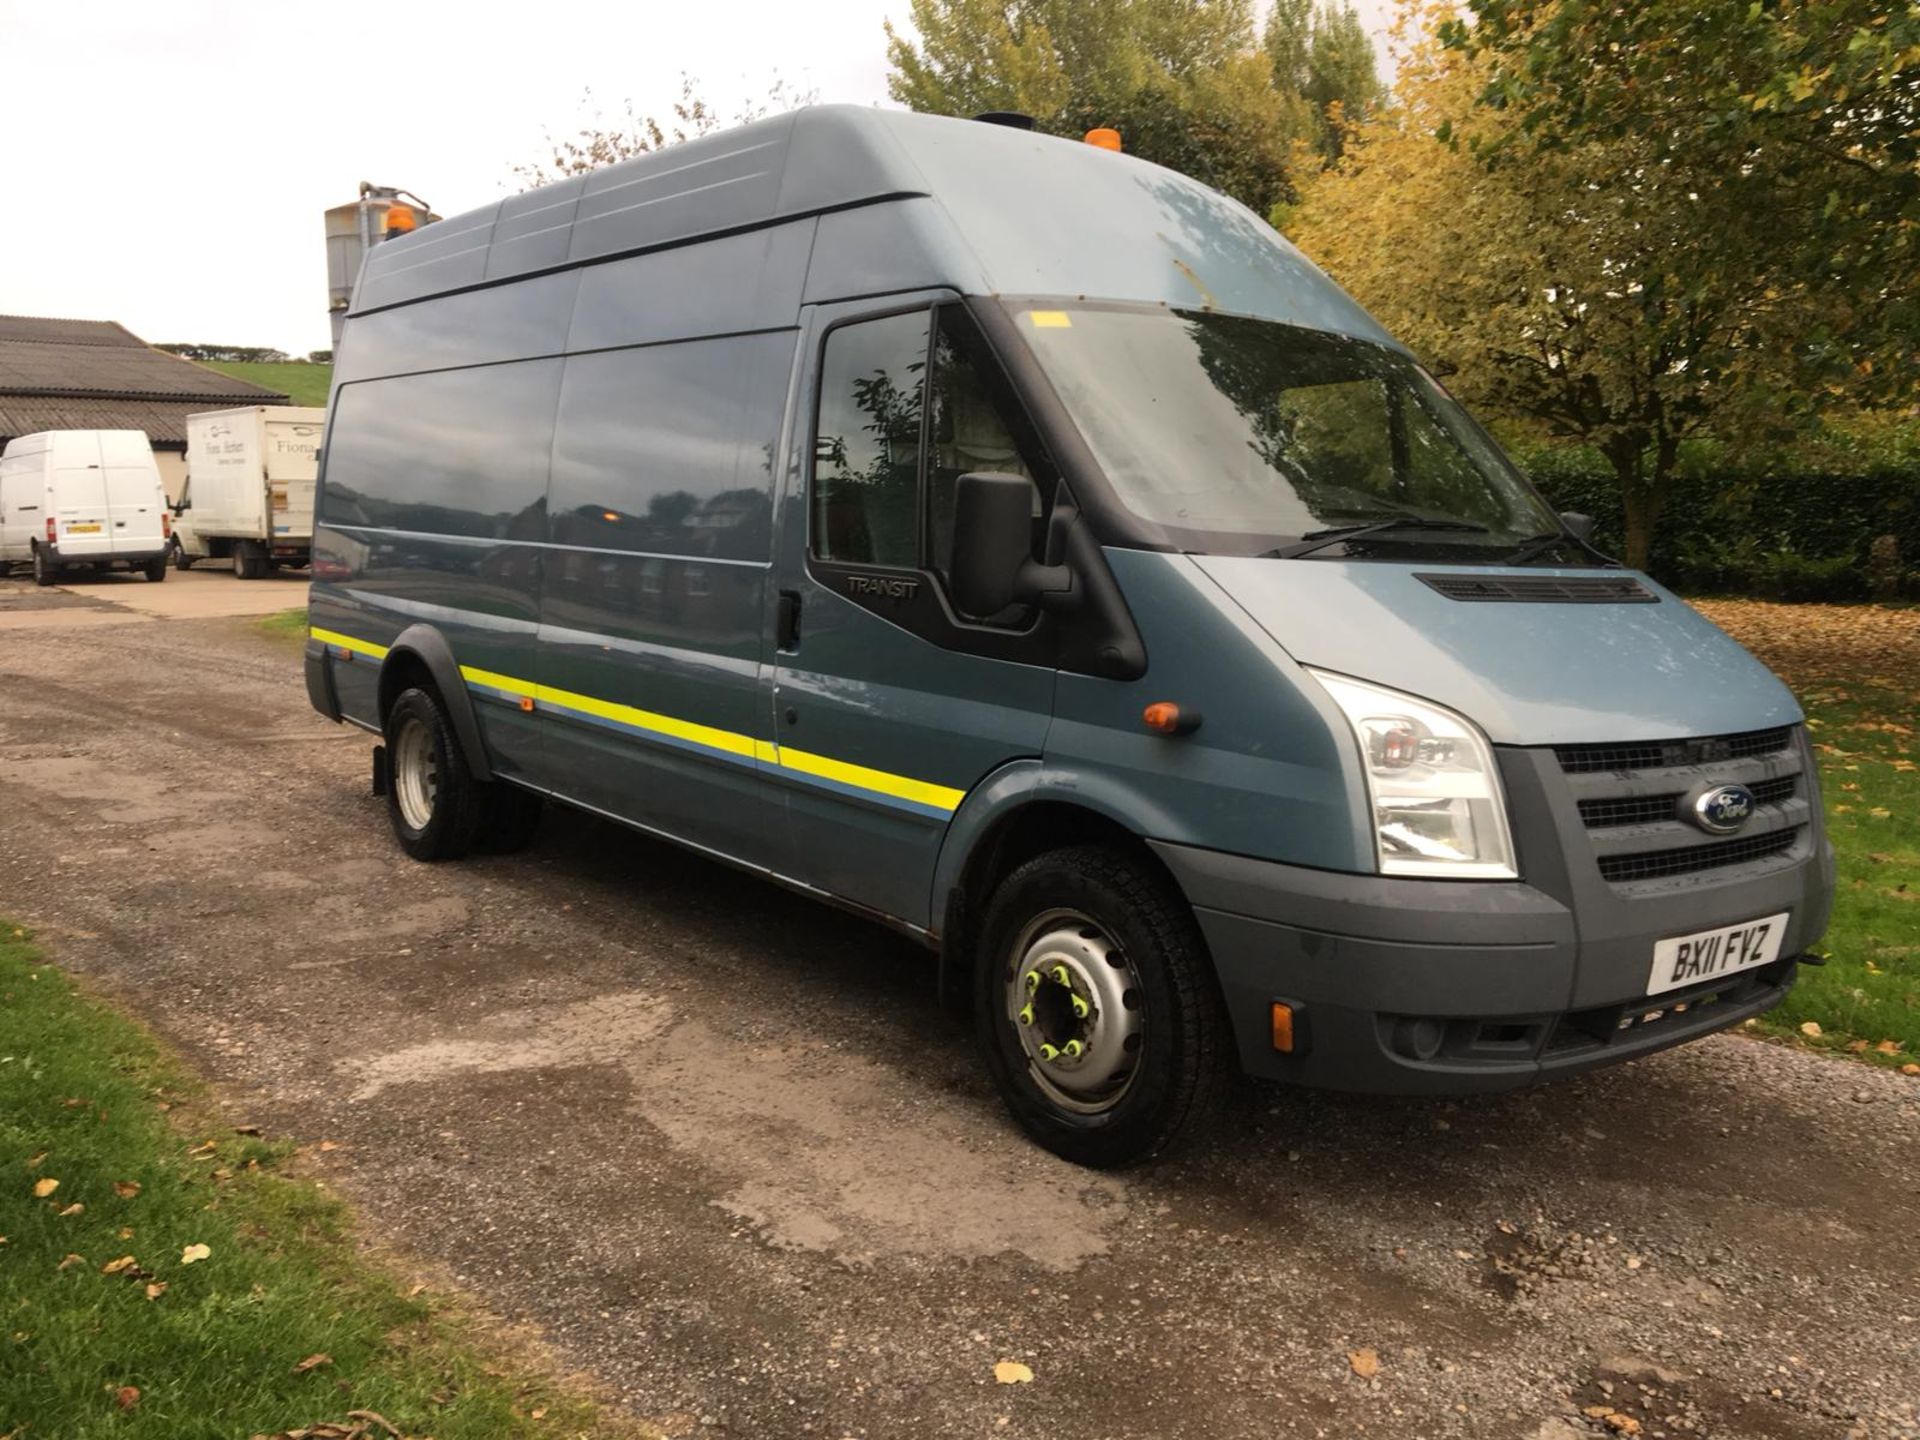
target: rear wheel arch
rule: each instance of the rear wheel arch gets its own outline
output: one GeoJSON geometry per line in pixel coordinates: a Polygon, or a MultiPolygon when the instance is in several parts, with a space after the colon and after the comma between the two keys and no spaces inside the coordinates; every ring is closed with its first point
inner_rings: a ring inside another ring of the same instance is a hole
{"type": "Polygon", "coordinates": [[[414,625],[403,631],[392,644],[381,668],[377,695],[379,718],[383,726],[392,704],[409,688],[430,689],[443,704],[473,778],[486,783],[493,777],[471,698],[446,639],[432,626],[414,625]]]}

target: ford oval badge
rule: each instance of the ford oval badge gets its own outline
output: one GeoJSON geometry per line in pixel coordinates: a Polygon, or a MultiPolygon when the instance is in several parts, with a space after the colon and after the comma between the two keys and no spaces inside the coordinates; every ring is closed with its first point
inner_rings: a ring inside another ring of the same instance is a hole
{"type": "Polygon", "coordinates": [[[1688,817],[1703,830],[1716,834],[1730,834],[1740,830],[1752,816],[1756,802],[1753,794],[1747,787],[1737,784],[1725,784],[1696,793],[1688,807],[1688,817]]]}

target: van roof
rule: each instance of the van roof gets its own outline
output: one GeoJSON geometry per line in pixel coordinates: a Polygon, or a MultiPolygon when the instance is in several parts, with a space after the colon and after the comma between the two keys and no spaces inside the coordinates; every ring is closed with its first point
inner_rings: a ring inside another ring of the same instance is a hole
{"type": "MultiPolygon", "coordinates": [[[[439,295],[818,215],[925,196],[933,209],[902,238],[939,257],[942,282],[968,293],[1073,297],[1219,309],[1391,342],[1378,325],[1260,217],[1233,200],[1167,168],[1085,144],[1003,126],[877,108],[837,105],[811,107],[694,140],[516,195],[373,247],[365,262],[350,313],[361,314],[439,295]]],[[[906,286],[878,283],[866,293],[906,286]]]]}

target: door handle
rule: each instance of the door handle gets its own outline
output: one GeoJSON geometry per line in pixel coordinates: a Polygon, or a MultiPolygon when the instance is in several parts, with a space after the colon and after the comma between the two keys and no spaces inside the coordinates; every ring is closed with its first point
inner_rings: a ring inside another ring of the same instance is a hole
{"type": "Polygon", "coordinates": [[[800,640],[801,594],[794,590],[782,590],[778,592],[776,630],[776,648],[783,651],[797,650],[800,640]]]}

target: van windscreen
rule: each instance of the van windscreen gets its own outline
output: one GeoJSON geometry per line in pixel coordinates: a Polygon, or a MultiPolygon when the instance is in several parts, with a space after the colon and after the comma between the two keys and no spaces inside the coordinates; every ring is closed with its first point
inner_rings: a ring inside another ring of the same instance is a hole
{"type": "Polygon", "coordinates": [[[1344,546],[1347,556],[1450,553],[1466,560],[1509,552],[1519,540],[1560,528],[1555,516],[1495,445],[1419,365],[1397,350],[1361,339],[1239,316],[1128,306],[1018,302],[1009,309],[1121,503],[1156,544],[1206,553],[1259,554],[1332,531],[1381,526],[1344,546]]]}

